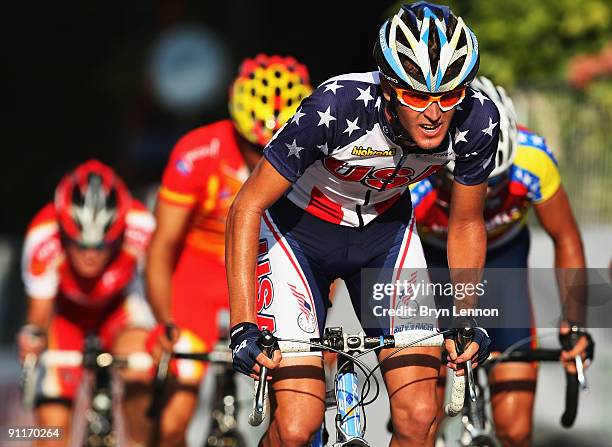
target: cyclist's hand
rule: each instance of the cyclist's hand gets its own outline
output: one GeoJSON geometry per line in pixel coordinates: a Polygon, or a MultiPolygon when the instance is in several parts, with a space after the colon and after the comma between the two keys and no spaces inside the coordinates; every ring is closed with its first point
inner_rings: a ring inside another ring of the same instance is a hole
{"type": "Polygon", "coordinates": [[[571,327],[565,320],[559,328],[559,337],[564,348],[561,353],[561,360],[566,371],[576,375],[576,370],[575,357],[581,356],[585,370],[594,359],[594,343],[590,334],[586,331],[575,326],[571,327]]]}
{"type": "Polygon", "coordinates": [[[231,341],[230,348],[232,350],[233,366],[236,371],[255,379],[259,379],[260,365],[264,366],[271,370],[278,368],[281,358],[280,350],[274,350],[273,358],[269,358],[261,349],[259,344],[262,334],[258,327],[254,323],[244,322],[236,325],[231,329],[230,336],[231,341]]]}
{"type": "Polygon", "coordinates": [[[160,359],[163,352],[172,352],[174,344],[177,342],[180,336],[180,330],[173,322],[168,322],[164,324],[159,324],[150,332],[146,342],[147,349],[151,354],[156,364],[160,359]]]}
{"type": "Polygon", "coordinates": [[[28,354],[33,354],[37,356],[46,348],[46,335],[44,331],[37,326],[28,324],[23,326],[17,334],[17,345],[20,363],[22,363],[28,354]]]}
{"type": "Polygon", "coordinates": [[[458,351],[456,343],[455,335],[445,335],[445,348],[448,353],[448,361],[447,365],[452,369],[456,371],[456,375],[460,376],[464,375],[463,365],[467,360],[471,360],[474,368],[485,361],[489,357],[491,340],[485,330],[479,327],[474,327],[474,337],[473,341],[469,343],[462,354],[458,356],[458,351]]]}

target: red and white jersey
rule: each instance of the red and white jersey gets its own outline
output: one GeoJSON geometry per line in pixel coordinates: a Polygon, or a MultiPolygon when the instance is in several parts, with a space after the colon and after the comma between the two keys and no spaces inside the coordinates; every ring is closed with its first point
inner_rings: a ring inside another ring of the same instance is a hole
{"type": "Polygon", "coordinates": [[[71,268],[60,238],[60,231],[53,203],[47,204],[35,217],[30,224],[25,237],[22,260],[22,276],[27,295],[39,299],[53,299],[59,296],[88,307],[103,307],[121,294],[136,276],[139,263],[143,259],[155,226],[154,218],[141,203],[134,200],[126,216],[126,227],[121,248],[100,277],[93,279],[80,278],[71,268]]]}

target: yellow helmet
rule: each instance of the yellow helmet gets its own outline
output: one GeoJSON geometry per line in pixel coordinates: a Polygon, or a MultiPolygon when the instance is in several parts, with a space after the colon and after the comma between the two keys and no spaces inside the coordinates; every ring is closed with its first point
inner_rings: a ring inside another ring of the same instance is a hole
{"type": "Polygon", "coordinates": [[[282,57],[277,55],[269,56],[260,53],[253,59],[246,59],[242,62],[238,76],[230,87],[229,102],[229,111],[236,128],[242,136],[252,143],[264,146],[269,142],[273,135],[296,111],[301,101],[311,93],[313,89],[310,83],[308,70],[305,65],[301,64],[291,57],[282,57]]]}

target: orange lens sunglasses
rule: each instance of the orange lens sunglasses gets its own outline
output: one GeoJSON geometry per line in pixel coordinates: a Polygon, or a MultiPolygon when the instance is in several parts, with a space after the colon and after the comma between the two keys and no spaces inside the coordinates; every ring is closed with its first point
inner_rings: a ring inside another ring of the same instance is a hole
{"type": "Polygon", "coordinates": [[[445,112],[450,110],[463,101],[466,91],[466,87],[464,86],[439,95],[431,95],[427,93],[420,92],[413,90],[397,88],[394,87],[398,99],[401,104],[410,108],[418,112],[423,112],[434,102],[438,103],[441,110],[445,112]]]}

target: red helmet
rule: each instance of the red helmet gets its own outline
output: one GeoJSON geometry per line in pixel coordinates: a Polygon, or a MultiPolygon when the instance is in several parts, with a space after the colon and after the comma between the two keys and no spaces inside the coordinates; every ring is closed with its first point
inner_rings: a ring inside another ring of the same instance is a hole
{"type": "Polygon", "coordinates": [[[99,247],[111,244],[121,237],[125,228],[125,218],[131,203],[131,196],[124,183],[111,168],[96,160],[89,160],[79,166],[63,178],[57,187],[55,193],[55,208],[57,217],[63,236],[85,247],[99,247]]]}

